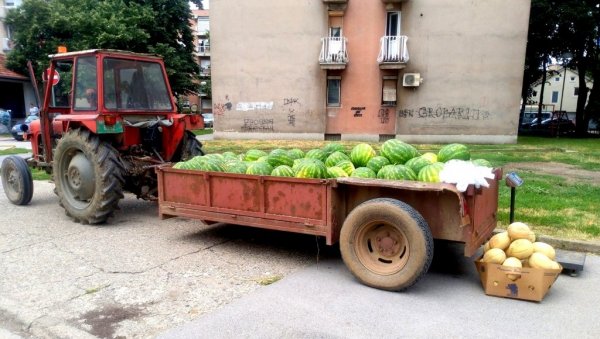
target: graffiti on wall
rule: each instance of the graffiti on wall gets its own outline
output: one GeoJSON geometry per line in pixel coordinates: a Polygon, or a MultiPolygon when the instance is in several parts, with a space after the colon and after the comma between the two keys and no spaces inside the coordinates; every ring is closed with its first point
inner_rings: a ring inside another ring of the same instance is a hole
{"type": "Polygon", "coordinates": [[[351,107],[351,111],[355,112],[354,113],[353,116],[356,117],[362,117],[362,112],[367,108],[363,106],[361,107],[351,107]]]}
{"type": "Polygon", "coordinates": [[[389,123],[390,118],[389,117],[389,108],[381,108],[378,113],[378,117],[380,120],[381,124],[385,124],[389,123]]]}
{"type": "Polygon", "coordinates": [[[293,97],[289,97],[287,98],[283,98],[283,104],[285,113],[287,113],[288,125],[295,127],[296,110],[301,104],[298,98],[293,97]]]}
{"type": "Polygon", "coordinates": [[[241,130],[243,132],[274,132],[274,119],[264,119],[260,118],[256,119],[250,118],[245,118],[241,130]]]}
{"type": "Polygon", "coordinates": [[[273,106],[273,102],[240,102],[236,104],[236,110],[239,111],[263,110],[272,110],[273,106]]]}
{"type": "Polygon", "coordinates": [[[491,118],[490,112],[486,110],[466,107],[445,107],[439,106],[437,107],[421,107],[417,109],[400,109],[398,112],[398,117],[401,118],[435,119],[442,120],[487,120],[491,118]]]}
{"type": "Polygon", "coordinates": [[[229,111],[231,110],[233,106],[229,99],[228,95],[226,95],[225,98],[225,102],[223,103],[219,102],[215,102],[213,105],[213,113],[216,115],[224,115],[225,111],[229,111]]]}

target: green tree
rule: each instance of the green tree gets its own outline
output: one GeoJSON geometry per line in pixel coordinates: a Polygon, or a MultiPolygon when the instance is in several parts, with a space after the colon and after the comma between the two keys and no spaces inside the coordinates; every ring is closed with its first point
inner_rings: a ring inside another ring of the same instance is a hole
{"type": "MultiPolygon", "coordinates": [[[[47,56],[56,52],[59,45],[66,45],[70,51],[101,48],[129,50],[135,52],[160,54],[164,59],[170,83],[175,94],[193,93],[197,89],[198,69],[193,58],[193,38],[189,23],[191,15],[188,0],[24,0],[20,7],[7,13],[6,22],[12,29],[15,47],[7,56],[7,66],[12,69],[27,74],[27,59],[32,61],[39,81],[41,71],[48,66],[47,56]]],[[[192,1],[201,8],[201,0],[192,1]]]]}
{"type": "MultiPolygon", "coordinates": [[[[590,90],[586,84],[586,77],[591,76],[594,83],[600,83],[599,57],[600,49],[600,0],[533,0],[530,18],[528,50],[527,55],[547,55],[562,61],[568,60],[567,66],[576,69],[579,75],[579,90],[576,113],[577,135],[586,135],[589,118],[600,116],[600,86],[596,85],[591,90],[588,106],[585,104],[590,90]]],[[[544,65],[544,58],[526,58],[526,64],[524,86],[530,86],[527,72],[537,69],[544,65]]]]}

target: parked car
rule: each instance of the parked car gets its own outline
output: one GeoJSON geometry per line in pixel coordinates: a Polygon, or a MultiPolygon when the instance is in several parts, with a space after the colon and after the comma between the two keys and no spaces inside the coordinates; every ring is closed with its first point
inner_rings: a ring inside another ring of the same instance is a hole
{"type": "Polygon", "coordinates": [[[576,129],[575,125],[571,119],[565,118],[554,118],[546,119],[539,123],[535,122],[530,125],[530,129],[538,132],[544,134],[558,135],[561,134],[569,134],[574,133],[576,129]]]}
{"type": "Polygon", "coordinates": [[[14,125],[11,130],[11,133],[14,139],[18,141],[23,141],[24,139],[24,133],[28,131],[29,127],[29,124],[33,121],[39,119],[39,115],[29,115],[25,120],[23,123],[19,123],[14,125]]]}
{"type": "Polygon", "coordinates": [[[213,128],[213,126],[214,118],[213,113],[202,113],[202,115],[204,119],[204,124],[205,128],[213,128]]]}
{"type": "MultiPolygon", "coordinates": [[[[537,122],[537,111],[535,112],[525,112],[523,116],[522,122],[522,126],[525,127],[529,126],[533,123],[537,122]]],[[[544,111],[540,113],[542,114],[542,120],[548,119],[552,117],[552,112],[544,111]]]]}

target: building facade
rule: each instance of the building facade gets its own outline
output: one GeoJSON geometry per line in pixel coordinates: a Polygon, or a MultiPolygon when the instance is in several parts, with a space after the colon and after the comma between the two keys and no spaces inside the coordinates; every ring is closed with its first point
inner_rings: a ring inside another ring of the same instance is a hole
{"type": "MultiPolygon", "coordinates": [[[[564,111],[568,113],[570,117],[574,118],[577,107],[577,102],[579,95],[579,76],[578,72],[568,68],[557,66],[551,66],[547,73],[543,96],[543,110],[551,112],[556,111],[564,111]]],[[[529,106],[537,106],[540,102],[542,88],[541,79],[532,86],[532,98],[529,106]]],[[[586,86],[591,90],[593,84],[589,77],[586,81],[586,86]]],[[[590,93],[588,90],[588,98],[590,93]]]]}
{"type": "Polygon", "coordinates": [[[356,140],[379,141],[397,137],[408,142],[453,142],[516,143],[519,106],[529,14],[530,2],[521,0],[455,1],[418,0],[249,0],[241,2],[232,0],[212,0],[211,5],[211,57],[212,96],[216,138],[356,140]]]}
{"type": "Polygon", "coordinates": [[[212,112],[212,105],[210,89],[211,73],[210,23],[208,10],[192,9],[192,19],[190,24],[194,37],[194,56],[199,67],[200,81],[197,93],[186,96],[185,100],[191,105],[197,105],[201,113],[208,113],[212,112]]]}

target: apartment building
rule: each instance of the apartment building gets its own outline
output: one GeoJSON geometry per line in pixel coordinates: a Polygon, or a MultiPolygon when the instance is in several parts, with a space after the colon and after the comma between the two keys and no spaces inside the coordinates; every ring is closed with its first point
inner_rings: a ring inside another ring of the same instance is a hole
{"type": "Polygon", "coordinates": [[[516,143],[519,108],[530,4],[527,0],[448,1],[430,0],[245,0],[211,0],[211,51],[212,104],[215,115],[215,138],[353,140],[378,141],[396,137],[408,142],[455,142],[516,143]]]}
{"type": "Polygon", "coordinates": [[[210,113],[212,110],[212,105],[210,89],[211,71],[211,57],[210,34],[210,29],[209,10],[192,9],[192,19],[190,23],[194,37],[194,55],[199,68],[200,80],[198,93],[190,95],[186,97],[190,105],[197,105],[202,113],[210,113]]]}

